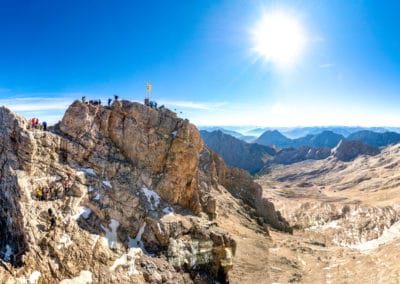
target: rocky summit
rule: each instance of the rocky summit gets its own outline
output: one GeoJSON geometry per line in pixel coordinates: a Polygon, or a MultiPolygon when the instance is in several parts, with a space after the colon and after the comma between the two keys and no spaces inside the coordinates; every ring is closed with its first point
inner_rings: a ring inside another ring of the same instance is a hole
{"type": "Polygon", "coordinates": [[[154,108],[127,101],[115,101],[111,107],[98,106],[75,101],[67,110],[61,122],[46,132],[37,128],[29,121],[4,107],[0,108],[0,131],[2,139],[0,157],[0,283],[191,283],[238,282],[245,276],[237,274],[242,270],[242,243],[239,232],[227,225],[233,217],[238,220],[236,230],[249,228],[262,234],[253,238],[268,238],[268,226],[285,231],[291,230],[288,224],[263,195],[262,190],[245,171],[227,166],[219,156],[205,146],[196,127],[166,108],[154,108]]]}

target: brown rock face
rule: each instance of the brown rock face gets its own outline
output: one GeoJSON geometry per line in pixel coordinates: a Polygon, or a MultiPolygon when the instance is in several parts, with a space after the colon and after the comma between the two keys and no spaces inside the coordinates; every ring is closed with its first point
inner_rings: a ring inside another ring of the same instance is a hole
{"type": "Polygon", "coordinates": [[[106,108],[100,108],[90,105],[86,105],[76,100],[68,109],[60,125],[60,130],[85,147],[90,151],[95,151],[99,147],[98,142],[105,143],[108,138],[119,148],[132,165],[144,172],[143,181],[156,190],[163,199],[170,203],[180,205],[199,213],[201,208],[198,192],[198,183],[197,179],[198,173],[199,153],[204,146],[196,127],[185,120],[177,118],[176,114],[166,109],[156,110],[137,103],[122,101],[115,102],[110,109],[106,108]]]}
{"type": "MultiPolygon", "coordinates": [[[[21,196],[17,188],[18,184],[17,173],[19,169],[19,161],[29,160],[31,156],[28,149],[20,149],[18,142],[25,140],[28,134],[22,130],[20,126],[14,122],[12,113],[3,107],[0,110],[0,135],[1,139],[0,162],[0,248],[5,248],[8,246],[12,251],[21,252],[25,251],[27,247],[26,233],[23,225],[21,208],[20,204],[21,196]]],[[[19,263],[20,256],[19,254],[15,262],[19,263]]]]}
{"type": "Polygon", "coordinates": [[[254,182],[250,175],[246,171],[236,168],[226,166],[220,156],[213,154],[213,158],[216,166],[216,169],[220,184],[229,190],[233,196],[242,200],[256,210],[256,216],[262,217],[266,223],[279,230],[291,232],[292,230],[288,222],[281,216],[280,212],[275,210],[274,204],[266,198],[262,196],[262,189],[260,185],[254,182]]]}

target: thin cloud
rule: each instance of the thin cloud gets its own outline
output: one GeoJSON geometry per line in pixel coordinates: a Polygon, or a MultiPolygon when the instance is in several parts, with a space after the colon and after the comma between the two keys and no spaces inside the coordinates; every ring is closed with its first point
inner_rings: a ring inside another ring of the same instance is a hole
{"type": "Polygon", "coordinates": [[[14,111],[38,111],[61,110],[65,110],[73,101],[69,98],[18,98],[16,99],[4,99],[0,100],[0,105],[4,105],[14,111]]]}
{"type": "Polygon", "coordinates": [[[14,111],[20,112],[23,111],[52,111],[50,110],[58,111],[65,110],[74,100],[79,99],[83,96],[90,97],[94,95],[83,93],[45,93],[43,94],[30,94],[9,96],[5,98],[0,99],[0,105],[4,105],[14,111]]]}
{"type": "Polygon", "coordinates": [[[178,107],[191,109],[204,110],[213,110],[217,109],[226,104],[225,102],[218,102],[214,103],[202,102],[182,101],[176,101],[160,100],[158,101],[159,105],[166,105],[168,108],[169,106],[178,107]]]}

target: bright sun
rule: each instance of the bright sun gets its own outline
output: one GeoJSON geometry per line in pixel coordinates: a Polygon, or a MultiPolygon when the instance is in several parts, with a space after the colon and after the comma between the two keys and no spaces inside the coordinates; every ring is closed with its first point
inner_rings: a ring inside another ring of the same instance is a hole
{"type": "Polygon", "coordinates": [[[301,25],[298,21],[289,14],[282,12],[273,12],[264,14],[263,18],[255,27],[252,32],[253,37],[254,51],[268,61],[281,68],[291,67],[299,58],[306,44],[306,37],[301,25]]]}

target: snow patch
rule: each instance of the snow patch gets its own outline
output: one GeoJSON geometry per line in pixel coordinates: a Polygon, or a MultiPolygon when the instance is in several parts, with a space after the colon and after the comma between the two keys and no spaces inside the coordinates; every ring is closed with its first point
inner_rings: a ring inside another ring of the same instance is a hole
{"type": "Polygon", "coordinates": [[[30,284],[34,284],[37,283],[37,282],[39,279],[41,275],[42,274],[38,271],[34,271],[33,274],[32,272],[29,278],[29,282],[30,284]]]}
{"type": "Polygon", "coordinates": [[[91,168],[81,168],[80,170],[89,175],[91,175],[96,176],[96,175],[95,171],[91,168]]]}
{"type": "Polygon", "coordinates": [[[339,148],[343,141],[343,139],[341,139],[337,145],[336,144],[336,148],[335,146],[331,151],[332,155],[336,153],[338,148],[339,148]]]}
{"type": "Polygon", "coordinates": [[[81,216],[85,219],[88,219],[91,213],[92,212],[90,208],[83,206],[79,206],[77,209],[78,213],[74,215],[71,217],[75,220],[78,220],[81,216]]]}
{"type": "Polygon", "coordinates": [[[57,249],[61,249],[62,247],[66,248],[74,243],[72,241],[70,238],[67,234],[65,234],[61,236],[59,240],[59,244],[57,245],[57,249]]]}
{"type": "Polygon", "coordinates": [[[145,187],[143,187],[141,188],[147,199],[147,200],[150,204],[150,209],[153,210],[157,209],[158,206],[160,201],[160,196],[154,191],[150,190],[145,187]]]}
{"type": "Polygon", "coordinates": [[[331,228],[335,229],[337,228],[341,228],[341,226],[337,224],[337,220],[336,220],[329,222],[322,225],[316,225],[309,228],[310,230],[314,230],[321,231],[326,230],[331,228]]]}
{"type": "Polygon", "coordinates": [[[118,228],[120,224],[117,220],[113,219],[111,219],[109,226],[112,229],[110,230],[102,225],[101,224],[101,228],[105,231],[106,235],[106,241],[110,249],[117,249],[117,228],[118,228]]]}
{"type": "Polygon", "coordinates": [[[135,238],[133,239],[129,237],[127,238],[129,239],[128,246],[130,248],[140,247],[143,251],[144,249],[145,251],[143,243],[141,240],[143,234],[146,226],[146,222],[144,222],[140,228],[135,238]]]}
{"type": "Polygon", "coordinates": [[[128,269],[127,275],[133,275],[141,273],[135,269],[135,260],[139,258],[145,251],[143,243],[141,240],[143,234],[145,229],[146,223],[145,221],[140,228],[135,238],[133,239],[129,237],[127,238],[129,239],[128,246],[128,253],[124,254],[119,258],[115,260],[113,264],[110,268],[110,271],[113,271],[119,266],[127,267],[128,269]]]}
{"type": "Polygon", "coordinates": [[[173,208],[172,208],[168,206],[168,207],[163,208],[162,211],[164,214],[169,215],[173,215],[171,216],[175,215],[172,213],[174,212],[173,208]]]}
{"type": "Polygon", "coordinates": [[[78,276],[71,279],[65,279],[60,282],[60,284],[87,284],[92,283],[92,274],[91,272],[86,270],[82,270],[78,276]]]}
{"type": "Polygon", "coordinates": [[[58,180],[58,177],[56,176],[51,176],[50,179],[51,182],[54,182],[58,180]]]}
{"type": "Polygon", "coordinates": [[[170,134],[174,137],[176,137],[177,133],[177,130],[174,131],[170,134]]]}
{"type": "Polygon", "coordinates": [[[6,246],[4,254],[4,261],[9,262],[10,262],[10,257],[13,253],[13,251],[10,245],[6,244],[6,246]]]}
{"type": "Polygon", "coordinates": [[[361,250],[362,251],[366,251],[375,249],[382,245],[389,243],[400,237],[400,221],[399,221],[395,223],[390,227],[385,229],[381,235],[376,239],[370,240],[371,241],[362,242],[355,244],[348,245],[348,247],[355,249],[361,250]]]}
{"type": "Polygon", "coordinates": [[[127,275],[136,275],[140,273],[135,267],[135,260],[139,258],[142,254],[142,250],[139,248],[129,248],[127,253],[122,255],[121,257],[115,260],[113,265],[110,267],[110,271],[113,271],[119,266],[127,267],[128,269],[127,275]]]}
{"type": "Polygon", "coordinates": [[[88,192],[91,192],[95,189],[91,186],[88,187],[88,192]]]}
{"type": "Polygon", "coordinates": [[[100,200],[100,195],[98,192],[95,197],[92,199],[97,201],[100,200]]]}
{"type": "Polygon", "coordinates": [[[83,212],[81,215],[84,219],[88,219],[91,213],[91,209],[87,207],[82,206],[83,212]]]}
{"type": "Polygon", "coordinates": [[[106,186],[110,188],[112,188],[112,186],[110,182],[111,181],[105,180],[101,182],[106,186]]]}
{"type": "Polygon", "coordinates": [[[58,268],[59,270],[59,264],[56,258],[52,257],[51,259],[53,263],[57,270],[58,268]]]}

